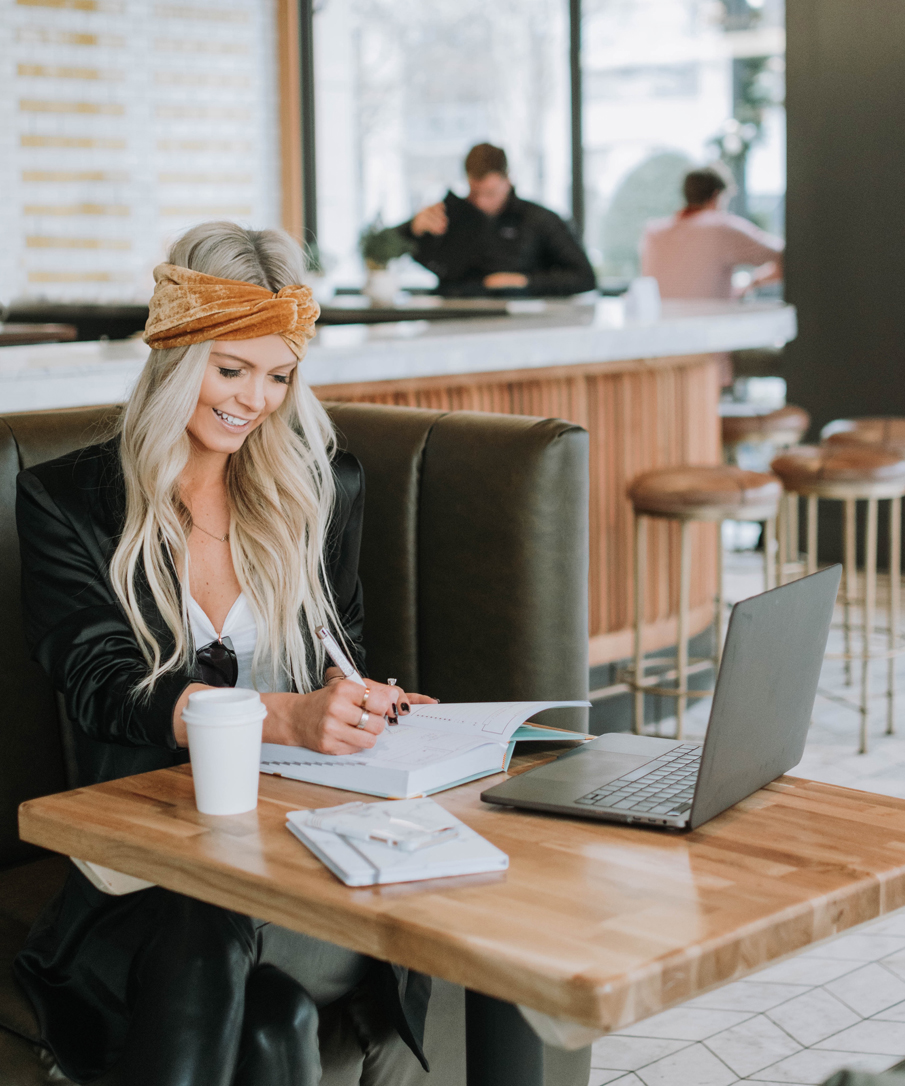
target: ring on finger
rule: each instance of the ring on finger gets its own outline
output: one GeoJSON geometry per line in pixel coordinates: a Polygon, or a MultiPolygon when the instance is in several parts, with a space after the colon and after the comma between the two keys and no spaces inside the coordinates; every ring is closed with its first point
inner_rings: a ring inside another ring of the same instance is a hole
{"type": "Polygon", "coordinates": [[[364,729],[366,725],[370,718],[370,713],[364,710],[363,709],[359,722],[354,726],[358,729],[364,729]]]}
{"type": "Polygon", "coordinates": [[[361,705],[362,709],[366,706],[370,692],[369,688],[365,687],[364,690],[363,699],[361,705]]]}

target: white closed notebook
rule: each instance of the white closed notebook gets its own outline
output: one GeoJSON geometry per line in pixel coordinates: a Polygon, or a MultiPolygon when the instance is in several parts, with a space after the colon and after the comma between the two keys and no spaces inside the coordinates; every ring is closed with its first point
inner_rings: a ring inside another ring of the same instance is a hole
{"type": "Polygon", "coordinates": [[[375,826],[385,826],[388,815],[413,822],[431,831],[455,829],[455,836],[438,844],[409,851],[383,844],[345,836],[310,825],[312,816],[328,815],[332,809],[288,812],[286,827],[346,885],[361,886],[404,882],[505,870],[509,863],[508,856],[431,799],[419,798],[368,804],[373,809],[375,826]]]}

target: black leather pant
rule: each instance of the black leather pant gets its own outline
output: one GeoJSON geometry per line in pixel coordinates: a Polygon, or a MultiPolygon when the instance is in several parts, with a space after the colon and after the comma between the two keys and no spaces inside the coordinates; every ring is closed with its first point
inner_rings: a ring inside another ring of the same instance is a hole
{"type": "Polygon", "coordinates": [[[144,947],[132,976],[132,1013],[126,1047],[119,1065],[121,1081],[132,1086],[317,1086],[322,1076],[317,1037],[318,1015],[315,1003],[299,982],[271,964],[257,964],[254,923],[247,917],[172,893],[160,925],[144,947]]]}

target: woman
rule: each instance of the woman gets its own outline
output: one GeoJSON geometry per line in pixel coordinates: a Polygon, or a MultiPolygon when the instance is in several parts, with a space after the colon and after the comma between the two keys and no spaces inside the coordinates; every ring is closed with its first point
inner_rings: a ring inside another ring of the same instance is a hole
{"type": "MultiPolygon", "coordinates": [[[[181,715],[190,693],[210,685],[255,686],[268,708],[263,739],[338,754],[372,747],[388,720],[429,699],[369,680],[367,692],[330,666],[313,631],[323,623],[334,630],[363,668],[361,591],[357,573],[363,502],[362,470],[354,457],[336,451],[330,421],[298,371],[319,310],[300,280],[304,269],[300,248],[280,231],[247,231],[232,223],[208,223],[187,232],[158,269],[145,338],[152,350],[113,439],[20,473],[17,507],[27,627],[35,655],[65,698],[80,785],[186,762],[186,728],[181,715]]],[[[63,1070],[78,1082],[90,1082],[115,1065],[129,1086],[315,1086],[321,1078],[318,1044],[366,1083],[420,1082],[428,979],[296,933],[156,888],[121,897],[105,896],[74,868],[16,961],[16,973],[35,1006],[45,1039],[63,1070]]]]}

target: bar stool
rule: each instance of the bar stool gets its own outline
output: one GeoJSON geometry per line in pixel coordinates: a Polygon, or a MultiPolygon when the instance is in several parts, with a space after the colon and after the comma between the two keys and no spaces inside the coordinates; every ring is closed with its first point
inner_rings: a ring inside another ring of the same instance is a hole
{"type": "MultiPolygon", "coordinates": [[[[676,737],[682,738],[686,701],[689,696],[707,696],[711,691],[689,691],[688,622],[691,564],[690,524],[695,521],[721,522],[727,519],[765,522],[765,568],[767,588],[774,586],[771,545],[775,532],[775,520],[782,489],[777,479],[769,474],[752,472],[728,466],[689,466],[658,469],[638,475],[629,485],[628,496],[633,505],[635,538],[634,555],[634,602],[635,610],[633,666],[627,673],[628,684],[634,695],[634,731],[640,735],[643,728],[644,692],[677,698],[676,737]],[[659,675],[646,679],[642,645],[642,633],[646,563],[646,521],[648,517],[680,521],[681,526],[680,591],[677,635],[676,688],[666,688],[656,685],[659,675]]],[[[715,644],[714,665],[718,666],[722,642],[723,600],[722,542],[718,546],[715,644]]]]}
{"type": "MultiPolygon", "coordinates": [[[[892,577],[889,604],[888,650],[884,653],[873,652],[871,643],[876,609],[876,571],[879,500],[890,499],[890,570],[901,569],[901,499],[905,491],[905,453],[883,446],[834,443],[820,446],[800,446],[777,457],[770,466],[782,481],[787,492],[807,499],[807,538],[806,573],[814,573],[817,568],[817,504],[819,499],[841,501],[844,507],[843,564],[844,653],[827,655],[845,660],[846,685],[852,685],[851,661],[857,657],[862,663],[860,703],[852,705],[861,712],[859,753],[867,753],[871,661],[877,657],[889,660],[887,695],[887,734],[893,734],[895,687],[894,659],[902,650],[898,643],[899,603],[898,578],[892,577]],[[867,528],[865,550],[865,573],[860,654],[856,657],[852,650],[851,608],[856,601],[856,502],[867,500],[867,528]]],[[[847,699],[835,699],[851,705],[847,699]]]]}
{"type": "MultiPolygon", "coordinates": [[[[899,453],[905,453],[905,418],[897,416],[876,416],[836,419],[825,425],[821,431],[821,439],[824,444],[835,446],[852,445],[883,446],[899,453]]],[[[900,563],[893,562],[892,551],[899,529],[890,526],[889,612],[898,615],[900,606],[901,574],[900,563]]],[[[895,689],[895,656],[890,655],[888,663],[888,689],[895,689]]],[[[899,524],[899,499],[891,499],[890,518],[899,524]]],[[[887,734],[893,733],[892,705],[888,712],[887,734]]],[[[851,685],[851,660],[845,662],[847,684],[851,685]]],[[[889,637],[891,650],[895,647],[893,634],[890,626],[889,637]]],[[[846,620],[849,606],[846,598],[846,620]]]]}
{"type": "Polygon", "coordinates": [[[831,444],[860,444],[872,446],[890,446],[900,451],[905,450],[905,418],[893,416],[885,417],[859,417],[848,419],[836,419],[825,425],[821,431],[821,442],[831,444]]]}
{"type": "MultiPolygon", "coordinates": [[[[723,415],[722,411],[746,405],[721,405],[721,426],[724,455],[727,463],[732,463],[749,470],[768,471],[771,460],[783,450],[799,444],[810,426],[810,414],[804,409],[792,404],[763,414],[723,415]]],[[[796,496],[783,494],[778,519],[778,579],[781,584],[792,574],[800,575],[804,568],[797,560],[799,527],[798,520],[798,500],[796,496]]]]}
{"type": "Polygon", "coordinates": [[[763,445],[774,451],[768,454],[767,462],[780,450],[799,444],[810,425],[810,414],[804,409],[794,405],[787,405],[782,408],[762,414],[732,415],[721,415],[721,429],[724,454],[728,463],[739,463],[736,459],[741,445],[763,445]]]}

